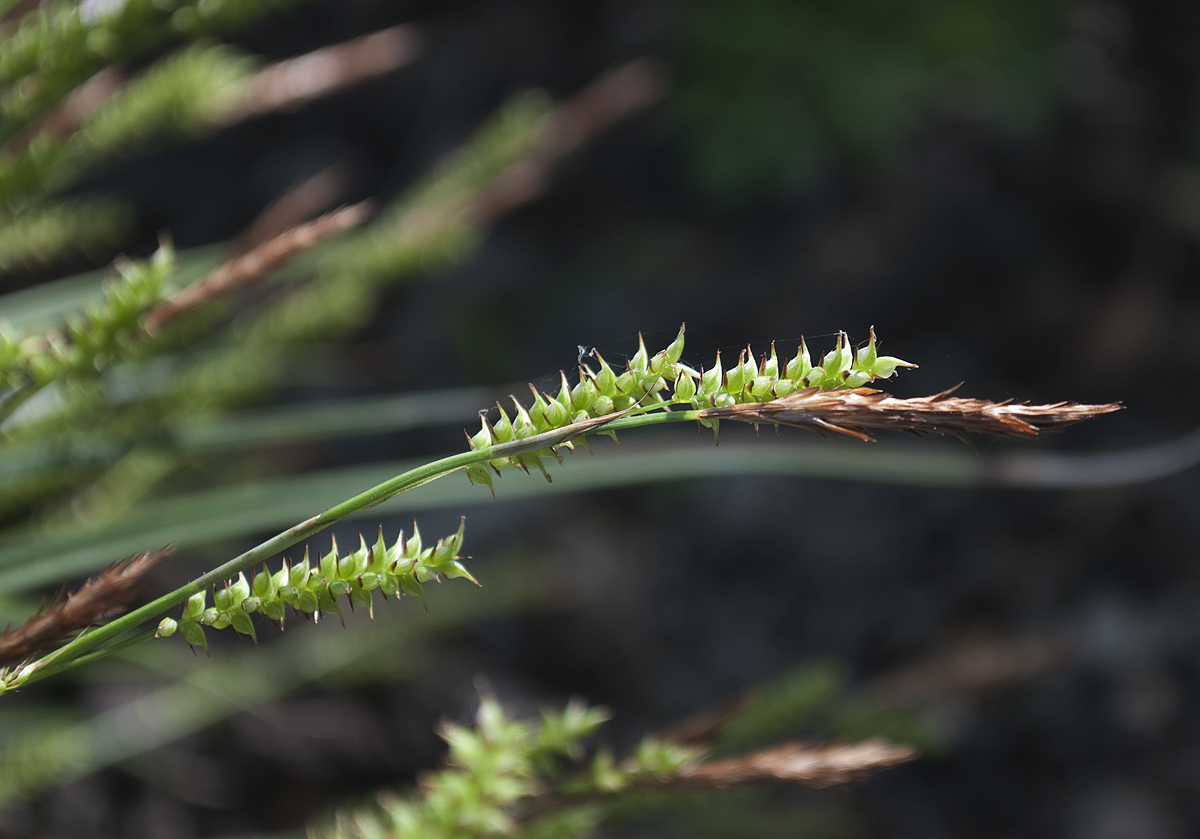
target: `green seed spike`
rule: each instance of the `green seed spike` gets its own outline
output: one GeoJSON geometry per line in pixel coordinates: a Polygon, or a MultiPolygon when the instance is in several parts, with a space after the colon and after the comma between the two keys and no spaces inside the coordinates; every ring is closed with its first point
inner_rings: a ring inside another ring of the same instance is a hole
{"type": "MultiPolygon", "coordinates": [[[[533,467],[545,473],[543,460],[548,453],[561,461],[560,446],[573,451],[576,442],[585,445],[588,433],[611,434],[613,429],[597,428],[592,421],[635,408],[640,415],[671,408],[698,409],[725,408],[740,404],[768,402],[810,387],[826,390],[854,388],[878,378],[889,376],[900,366],[912,366],[898,359],[879,356],[873,329],[867,347],[855,350],[844,332],[838,333],[835,347],[814,367],[803,337],[794,357],[783,367],[774,342],[762,359],[756,359],[751,347],[739,354],[738,363],[726,371],[719,351],[712,369],[699,371],[681,363],[685,330],[683,326],[670,346],[651,357],[640,334],[637,350],[622,373],[616,373],[598,352],[593,351],[599,370],[580,364],[578,381],[573,387],[561,370],[558,396],[540,393],[530,385],[533,401],[528,409],[514,398],[515,418],[510,419],[501,405],[497,405],[500,417],[493,427],[483,411],[480,431],[469,439],[470,448],[477,451],[580,423],[587,429],[538,450],[502,456],[463,467],[472,482],[485,483],[494,494],[494,487],[489,469],[499,475],[505,467],[514,466],[528,472],[533,467]]],[[[717,431],[716,422],[704,421],[701,425],[717,431]]]]}
{"type": "Polygon", "coordinates": [[[334,540],[330,553],[312,568],[306,547],[303,562],[289,566],[286,561],[274,575],[265,567],[249,582],[243,573],[214,591],[214,607],[205,608],[206,592],[189,597],[178,620],[166,619],[159,626],[160,637],[180,633],[191,646],[207,648],[203,628],[221,629],[228,627],[257,641],[253,616],[261,613],[282,626],[286,605],[317,621],[322,613],[332,613],[343,619],[342,600],[346,600],[352,609],[363,607],[374,618],[372,593],[377,587],[385,596],[407,594],[417,597],[428,609],[422,583],[461,578],[479,584],[464,566],[458,553],[464,543],[465,518],[455,533],[425,548],[415,522],[412,536],[406,539],[403,532],[389,548],[380,529],[375,545],[369,547],[361,535],[358,549],[343,555],[334,540]]]}

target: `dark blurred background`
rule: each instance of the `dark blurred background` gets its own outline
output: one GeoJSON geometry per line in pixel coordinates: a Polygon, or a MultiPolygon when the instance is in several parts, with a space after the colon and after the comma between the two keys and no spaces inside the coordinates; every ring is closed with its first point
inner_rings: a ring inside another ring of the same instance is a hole
{"type": "MultiPolygon", "coordinates": [[[[1124,401],[1128,410],[1035,442],[976,443],[983,457],[1007,451],[1101,453],[1161,442],[1193,430],[1200,412],[1200,6],[1182,1],[913,0],[840,4],[770,0],[423,3],[347,0],[306,4],[234,37],[250,51],[277,59],[398,23],[416,23],[428,41],[417,64],[292,113],[263,117],[195,144],[109,167],[86,186],[123,194],[140,208],[145,247],[165,228],[182,248],[231,239],[287,186],[333,163],[349,172],[345,199],[398,194],[518,90],[538,87],[564,98],[616,63],[649,54],[668,68],[670,88],[659,104],[606,132],[558,169],[545,195],[499,220],[467,261],[397,288],[337,359],[345,378],[329,395],[540,381],[575,365],[578,345],[631,354],[640,329],[656,350],[686,321],[691,362],[776,340],[789,354],[802,334],[824,352],[839,329],[861,342],[874,325],[886,351],[922,365],[888,385],[897,395],[927,395],[964,381],[964,395],[1023,400],[1124,401]]],[[[405,783],[438,760],[437,720],[469,714],[481,674],[515,708],[585,697],[615,710],[615,741],[623,744],[815,661],[836,662],[853,688],[971,643],[1067,645],[1061,656],[978,690],[947,690],[918,703],[939,744],[927,757],[844,791],[768,793],[735,826],[662,814],[613,826],[613,836],[1185,837],[1200,833],[1200,477],[1195,470],[1140,486],[1070,491],[906,487],[828,479],[739,477],[668,483],[523,502],[498,502],[421,516],[426,533],[442,533],[465,511],[485,597],[489,562],[534,556],[554,567],[563,602],[453,630],[404,682],[292,696],[256,717],[237,717],[171,748],[185,776],[208,779],[212,794],[176,795],[113,769],[77,782],[10,815],[13,835],[222,835],[287,830],[355,791],[405,783]],[[314,733],[282,736],[263,719],[314,733]]],[[[311,463],[332,465],[457,450],[460,430],[355,439],[301,454],[311,463]]],[[[282,400],[321,397],[321,390],[281,394],[282,400]]]]}

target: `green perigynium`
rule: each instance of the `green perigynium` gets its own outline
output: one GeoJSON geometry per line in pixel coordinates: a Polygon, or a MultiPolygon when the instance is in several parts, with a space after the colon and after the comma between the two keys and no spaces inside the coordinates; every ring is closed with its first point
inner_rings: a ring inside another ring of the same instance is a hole
{"type": "MultiPolygon", "coordinates": [[[[531,384],[532,403],[526,406],[513,396],[513,416],[497,403],[499,417],[494,423],[483,415],[479,432],[468,438],[472,450],[517,441],[578,422],[618,413],[645,413],[678,407],[696,410],[772,400],[805,389],[834,390],[860,387],[876,379],[890,377],[900,367],[916,366],[898,358],[879,355],[873,329],[866,347],[854,348],[845,333],[838,334],[835,348],[814,362],[803,338],[793,358],[781,363],[774,346],[758,361],[749,347],[741,353],[735,366],[724,368],[719,351],[712,369],[695,369],[683,363],[684,327],[667,348],[651,356],[639,334],[639,347],[621,374],[616,373],[598,352],[593,352],[598,369],[581,364],[577,383],[572,386],[563,373],[557,395],[538,391],[531,384]]],[[[532,467],[545,473],[543,457],[559,457],[556,445],[530,453],[498,459],[466,467],[471,481],[493,486],[488,466],[498,472],[505,466],[532,467]]],[[[717,431],[717,419],[700,419],[700,423],[717,431]]],[[[560,444],[574,448],[570,441],[560,444]]]]}
{"type": "Polygon", "coordinates": [[[282,626],[288,608],[318,618],[323,613],[342,616],[341,598],[346,598],[352,608],[365,608],[373,617],[373,592],[377,590],[387,596],[413,595],[426,603],[422,584],[442,578],[464,578],[479,584],[461,563],[458,554],[464,539],[465,518],[456,533],[424,548],[416,524],[409,539],[402,533],[390,547],[385,543],[381,529],[376,543],[370,546],[360,537],[360,548],[348,553],[339,552],[335,539],[329,552],[315,563],[310,562],[307,549],[303,561],[293,565],[286,562],[274,574],[265,568],[248,580],[244,573],[213,592],[213,606],[207,606],[207,591],[190,596],[179,619],[164,618],[156,631],[162,638],[180,632],[191,645],[207,648],[203,627],[218,629],[232,627],[239,633],[256,637],[252,615],[261,614],[282,626]]]}

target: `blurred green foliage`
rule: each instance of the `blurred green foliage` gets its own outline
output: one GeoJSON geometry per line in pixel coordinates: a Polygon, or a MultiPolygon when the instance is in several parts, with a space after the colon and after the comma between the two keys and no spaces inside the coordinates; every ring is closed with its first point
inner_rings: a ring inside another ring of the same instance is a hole
{"type": "Polygon", "coordinates": [[[711,747],[716,755],[736,754],[791,739],[839,739],[849,742],[878,736],[913,746],[924,752],[937,751],[944,747],[942,739],[920,712],[913,709],[871,699],[855,690],[837,661],[821,660],[802,665],[757,688],[742,709],[721,726],[711,747]]]}
{"type": "Polygon", "coordinates": [[[757,195],[784,196],[807,184],[830,162],[882,165],[926,119],[950,112],[991,119],[1011,129],[1029,129],[1047,115],[1056,97],[1055,44],[1066,6],[1057,0],[902,0],[898,2],[798,3],[787,0],[707,0],[685,8],[677,38],[679,81],[672,102],[681,141],[690,147],[695,186],[719,202],[738,203],[757,195]]]}

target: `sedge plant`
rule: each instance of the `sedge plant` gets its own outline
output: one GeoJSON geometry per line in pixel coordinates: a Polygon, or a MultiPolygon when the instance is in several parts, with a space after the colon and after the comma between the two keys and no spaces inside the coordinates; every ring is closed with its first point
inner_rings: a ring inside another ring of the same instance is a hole
{"type": "MultiPolygon", "coordinates": [[[[240,251],[176,253],[167,238],[149,260],[117,260],[117,274],[81,306],[79,293],[17,328],[0,321],[0,454],[9,465],[33,452],[28,475],[15,468],[0,477],[0,509],[24,511],[56,493],[88,483],[73,501],[104,498],[94,509],[134,504],[178,467],[181,457],[140,443],[147,431],[248,399],[280,379],[289,345],[349,330],[366,322],[385,283],[450,263],[471,251],[486,223],[537,194],[549,168],[599,129],[654,100],[661,84],[643,62],[610,72],[560,106],[537,94],[517,95],[465,145],[390,206],[354,205],[311,220],[320,207],[240,251]],[[117,376],[138,379],[151,361],[165,362],[167,385],[120,403],[109,396],[117,376]],[[100,468],[80,465],[72,446],[81,426],[94,435],[100,468]],[[241,312],[234,292],[282,277],[288,280],[241,312]],[[65,468],[55,472],[37,464],[38,445],[60,446],[65,468]]],[[[686,358],[683,328],[668,346],[652,354],[641,340],[620,365],[595,353],[551,393],[536,389],[484,412],[462,451],[412,467],[283,531],[117,618],[170,551],[159,544],[115,564],[0,637],[0,695],[158,638],[207,650],[208,633],[228,628],[254,639],[269,621],[282,627],[291,615],[341,617],[346,607],[374,615],[376,593],[425,601],[425,585],[440,580],[476,582],[463,560],[464,526],[430,544],[418,532],[360,540],[358,547],[278,558],[344,518],[456,472],[502,496],[497,477],[514,468],[553,478],[553,462],[595,438],[671,423],[694,423],[718,436],[722,421],[794,427],[869,441],[878,429],[958,436],[977,433],[1030,436],[1117,409],[1117,405],[995,403],[943,394],[900,400],[869,386],[912,364],[880,353],[874,333],[859,347],[840,333],[833,348],[813,356],[803,339],[793,353],[742,354],[704,364],[686,358]]],[[[66,255],[110,250],[127,241],[135,212],[111,195],[65,196],[93,169],[151,144],[202,136],[259,113],[293,107],[356,79],[312,79],[314,67],[343,65],[326,50],[268,66],[211,37],[291,4],[291,0],[131,0],[116,4],[0,2],[0,272],[44,265],[66,255]],[[291,98],[263,93],[294,88],[291,98]]],[[[317,831],[333,836],[576,836],[596,826],[607,803],[630,795],[773,781],[837,784],[912,756],[909,750],[878,744],[822,752],[790,744],[748,754],[727,754],[739,728],[705,748],[651,736],[625,758],[585,746],[608,714],[577,702],[535,724],[512,719],[485,693],[473,728],[445,725],[450,764],[424,780],[419,796],[342,809],[317,831]]],[[[357,78],[398,68],[415,54],[413,29],[400,27],[328,49],[360,58],[382,46],[388,54],[357,78]]],[[[98,749],[69,765],[93,768],[120,750],[98,749]]],[[[44,788],[56,765],[44,762],[40,779],[0,787],[44,788]]]]}
{"type": "Polygon", "coordinates": [[[758,360],[748,348],[726,369],[718,355],[711,369],[683,364],[684,328],[667,348],[651,355],[642,341],[619,374],[597,353],[595,369],[584,365],[574,386],[564,376],[555,395],[534,390],[528,404],[513,397],[511,413],[498,403],[495,418],[482,414],[480,431],[468,437],[468,450],[413,468],[282,532],[181,587],[109,623],[83,632],[53,654],[0,670],[0,683],[8,691],[157,635],[171,635],[180,625],[187,640],[202,644],[202,626],[229,627],[253,635],[252,613],[282,621],[286,606],[308,614],[338,610],[338,597],[370,609],[371,594],[377,587],[386,594],[418,593],[419,584],[439,576],[471,578],[457,557],[464,531],[423,550],[419,539],[400,540],[389,549],[383,538],[343,556],[335,547],[315,566],[307,561],[245,579],[244,572],[349,515],[361,513],[401,493],[458,471],[495,492],[494,480],[505,468],[536,469],[550,479],[547,462],[599,435],[676,422],[696,422],[718,434],[721,420],[793,426],[871,441],[869,431],[879,428],[962,436],[969,432],[1029,436],[1120,409],[1119,405],[995,403],[940,394],[916,399],[898,399],[864,386],[912,363],[879,354],[874,332],[864,346],[855,348],[842,333],[833,348],[815,361],[803,339],[793,357],[781,362],[774,346],[758,360]],[[140,630],[144,624],[188,600],[182,618],[164,620],[157,630],[140,630]],[[205,591],[219,585],[212,608],[205,607],[205,591]]]}

